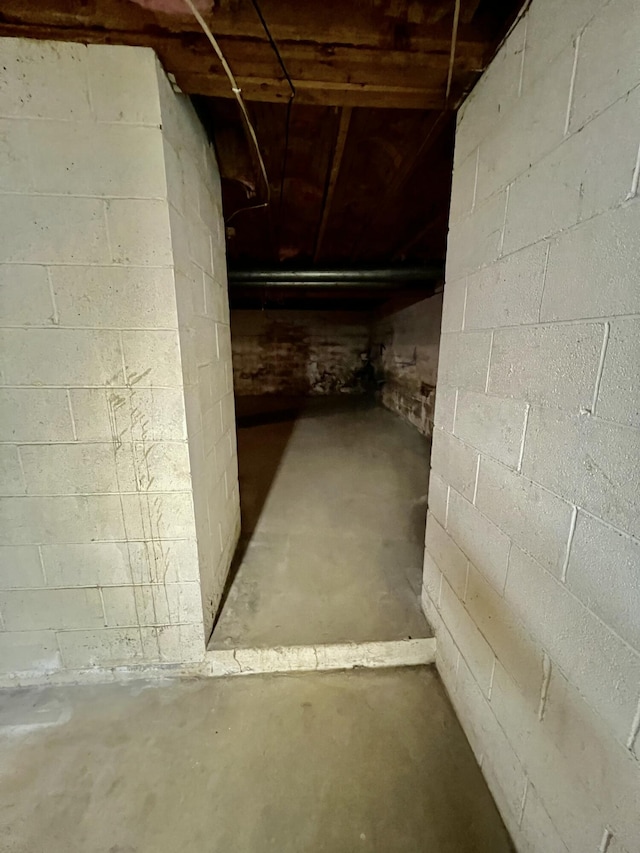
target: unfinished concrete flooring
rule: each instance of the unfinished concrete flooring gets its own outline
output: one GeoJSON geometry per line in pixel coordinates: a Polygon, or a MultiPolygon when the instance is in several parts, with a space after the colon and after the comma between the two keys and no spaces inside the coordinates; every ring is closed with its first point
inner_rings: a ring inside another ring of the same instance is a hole
{"type": "Polygon", "coordinates": [[[209,648],[266,647],[400,639],[431,636],[419,605],[428,472],[428,442],[416,430],[368,400],[344,397],[337,400],[280,400],[272,398],[238,398],[238,436],[243,532],[227,596],[209,648]]]}
{"type": "Polygon", "coordinates": [[[505,853],[512,848],[476,762],[434,671],[428,668],[250,677],[94,687],[26,689],[0,697],[0,849],[5,853],[315,853],[505,853]]]}

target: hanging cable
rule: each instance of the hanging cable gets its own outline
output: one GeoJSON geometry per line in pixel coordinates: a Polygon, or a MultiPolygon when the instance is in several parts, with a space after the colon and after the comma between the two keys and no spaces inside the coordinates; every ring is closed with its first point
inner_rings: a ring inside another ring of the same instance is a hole
{"type": "Polygon", "coordinates": [[[445,104],[448,103],[452,82],[457,38],[459,22],[460,8],[460,0],[455,0],[455,4],[453,22],[449,65],[448,72],[446,89],[445,104]]]}
{"type": "Polygon", "coordinates": [[[278,207],[278,227],[277,242],[279,245],[280,234],[282,219],[281,214],[283,201],[289,145],[292,104],[296,94],[296,90],[277,45],[270,31],[257,0],[252,0],[252,4],[259,18],[268,40],[275,54],[281,69],[290,89],[290,94],[286,109],[285,126],[285,140],[281,171],[280,188],[278,207]]]}
{"type": "Polygon", "coordinates": [[[222,65],[231,85],[231,89],[237,101],[244,119],[246,127],[256,153],[265,188],[266,198],[264,202],[237,210],[226,220],[226,226],[236,215],[244,211],[266,208],[270,202],[271,191],[266,169],[254,128],[250,118],[240,89],[233,73],[208,25],[191,0],[184,0],[186,6],[190,9],[212,46],[222,65]]]}

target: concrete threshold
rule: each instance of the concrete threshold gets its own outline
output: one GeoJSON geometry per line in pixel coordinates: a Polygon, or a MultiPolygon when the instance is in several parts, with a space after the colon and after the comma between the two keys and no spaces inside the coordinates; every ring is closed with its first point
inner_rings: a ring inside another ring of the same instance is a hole
{"type": "Polygon", "coordinates": [[[435,659],[436,643],[435,637],[389,641],[311,645],[243,648],[235,649],[216,649],[207,651],[204,664],[205,674],[209,676],[220,676],[313,671],[346,670],[358,667],[373,669],[434,664],[435,659]]]}

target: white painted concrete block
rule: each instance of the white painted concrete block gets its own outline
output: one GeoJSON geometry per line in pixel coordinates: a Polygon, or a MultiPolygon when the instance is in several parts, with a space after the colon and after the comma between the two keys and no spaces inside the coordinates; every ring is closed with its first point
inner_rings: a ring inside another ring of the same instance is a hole
{"type": "Polygon", "coordinates": [[[112,586],[101,590],[102,601],[104,610],[105,625],[109,627],[131,627],[146,623],[139,615],[136,607],[135,587],[129,586],[120,587],[112,586]]]}
{"type": "Polygon", "coordinates": [[[432,471],[430,475],[428,497],[428,504],[429,510],[443,527],[446,525],[446,517],[448,494],[448,486],[446,482],[434,472],[432,471]]]}
{"type": "Polygon", "coordinates": [[[87,45],[88,78],[93,112],[99,122],[121,122],[159,126],[161,122],[156,73],[156,58],[153,49],[120,45],[87,45]]]}
{"type": "Polygon", "coordinates": [[[527,407],[525,403],[519,400],[507,399],[469,391],[459,391],[455,425],[455,434],[481,452],[492,456],[502,462],[515,468],[518,464],[523,440],[527,407]]]}
{"type": "Polygon", "coordinates": [[[9,675],[18,675],[24,672],[32,673],[37,672],[44,674],[58,670],[61,664],[60,655],[55,633],[51,631],[21,631],[17,632],[0,632],[0,671],[9,675]]]}
{"type": "Polygon", "coordinates": [[[85,73],[79,73],[86,59],[87,46],[69,43],[12,38],[4,38],[2,61],[0,68],[0,115],[77,121],[90,118],[90,103],[85,73]]]}
{"type": "Polygon", "coordinates": [[[485,639],[490,645],[498,660],[518,685],[524,697],[535,707],[539,701],[540,693],[543,680],[543,659],[542,648],[524,628],[519,619],[515,617],[506,600],[500,595],[474,566],[470,565],[469,570],[465,603],[466,609],[485,639]]]}
{"type": "Polygon", "coordinates": [[[570,126],[571,131],[581,128],[589,118],[601,111],[635,87],[640,81],[640,67],[637,61],[638,41],[638,31],[640,27],[640,9],[634,0],[613,0],[604,6],[588,25],[581,35],[570,126]]]}
{"type": "Polygon", "coordinates": [[[520,620],[527,631],[535,634],[565,675],[576,687],[584,698],[605,720],[615,735],[622,743],[626,742],[637,707],[637,688],[640,678],[640,655],[635,653],[592,614],[560,583],[514,545],[511,551],[505,597],[515,616],[520,620]]]}
{"type": "Polygon", "coordinates": [[[459,160],[456,151],[456,162],[453,173],[451,199],[451,205],[449,215],[450,222],[457,222],[470,214],[474,203],[476,175],[478,156],[478,149],[474,148],[463,160],[459,160]]]}
{"type": "Polygon", "coordinates": [[[633,535],[640,536],[640,502],[635,473],[635,462],[640,456],[640,432],[586,415],[572,415],[533,406],[530,415],[524,453],[522,471],[525,476],[541,484],[567,500],[633,535]]]}
{"type": "Polygon", "coordinates": [[[476,451],[466,445],[458,439],[442,430],[435,429],[432,438],[432,469],[461,494],[469,500],[473,499],[476,477],[478,455],[476,451]]]}
{"type": "Polygon", "coordinates": [[[117,264],[140,266],[171,266],[173,258],[169,225],[169,214],[166,200],[158,199],[120,199],[109,199],[105,205],[113,262],[117,264]]]}
{"type": "Polygon", "coordinates": [[[134,491],[136,485],[131,466],[120,465],[113,444],[81,444],[26,445],[21,447],[21,455],[27,491],[31,495],[47,495],[113,493],[123,490],[134,491]]]}
{"type": "Polygon", "coordinates": [[[504,253],[508,254],[540,241],[560,231],[566,230],[577,223],[580,217],[582,184],[579,163],[576,167],[576,156],[570,141],[561,145],[514,180],[510,187],[508,208],[506,217],[503,246],[504,253]]]}
{"type": "Polygon", "coordinates": [[[43,545],[41,549],[47,584],[54,587],[127,585],[198,580],[198,562],[195,542],[187,540],[150,540],[146,541],[112,542],[96,542],[84,544],[43,545]]]}
{"type": "Polygon", "coordinates": [[[494,653],[445,579],[443,579],[439,607],[440,615],[455,641],[474,678],[478,683],[485,696],[489,690],[494,659],[494,653]]]}
{"type": "Polygon", "coordinates": [[[205,654],[205,640],[201,618],[199,624],[186,624],[146,628],[141,628],[142,646],[146,659],[151,660],[158,660],[165,663],[201,662],[205,654]]]}
{"type": "Polygon", "coordinates": [[[456,399],[457,389],[451,388],[439,383],[436,389],[436,395],[434,417],[434,423],[436,427],[445,430],[446,432],[453,433],[454,425],[455,403],[456,399]]]}
{"type": "Polygon", "coordinates": [[[124,530],[122,520],[122,510],[117,495],[93,495],[86,496],[0,498],[0,544],[14,545],[51,543],[82,542],[97,540],[124,539],[124,530]]]}
{"type": "Polygon", "coordinates": [[[496,263],[467,278],[467,288],[465,318],[465,330],[485,329],[537,322],[544,283],[544,275],[546,264],[547,244],[541,243],[523,249],[500,260],[496,263]]]}
{"type": "Polygon", "coordinates": [[[479,569],[498,591],[502,591],[507,573],[507,563],[511,542],[505,534],[470,503],[452,489],[449,496],[449,505],[446,530],[473,564],[479,569]]]}
{"type": "Polygon", "coordinates": [[[90,264],[110,263],[104,215],[104,203],[99,199],[52,196],[10,195],[0,195],[0,221],[6,223],[0,232],[0,255],[6,263],[85,263],[90,264]]]}
{"type": "Polygon", "coordinates": [[[601,323],[566,326],[545,326],[497,330],[494,335],[488,386],[490,393],[575,411],[591,409],[605,330],[601,323]]]}
{"type": "Polygon", "coordinates": [[[620,843],[632,849],[640,834],[640,814],[636,806],[640,798],[640,777],[636,760],[623,745],[616,743],[605,729],[601,720],[560,673],[555,670],[551,674],[548,697],[542,728],[579,779],[586,800],[594,803],[601,812],[603,824],[607,823],[620,843]]]}
{"type": "Polygon", "coordinates": [[[423,563],[422,582],[422,595],[427,597],[428,601],[425,611],[432,628],[434,627],[434,622],[439,620],[439,615],[437,610],[439,603],[442,573],[429,551],[425,550],[423,563]],[[429,618],[430,614],[434,621],[432,623],[429,618]]]}
{"type": "Polygon", "coordinates": [[[596,519],[578,512],[566,575],[567,587],[607,624],[634,648],[640,651],[640,621],[637,616],[640,611],[640,586],[637,581],[640,564],[640,542],[615,530],[596,519]]]}
{"type": "Polygon", "coordinates": [[[180,353],[177,333],[173,331],[161,331],[123,331],[122,336],[122,344],[128,383],[141,387],[157,386],[182,387],[182,376],[180,364],[180,353]]]}
{"type": "Polygon", "coordinates": [[[177,328],[177,318],[173,275],[170,269],[133,268],[110,266],[55,266],[49,270],[58,314],[58,321],[61,326],[88,326],[94,328],[141,328],[146,329],[163,328],[168,329],[177,328]]]}
{"type": "Polygon", "coordinates": [[[453,333],[443,334],[441,339],[438,369],[438,385],[456,386],[481,391],[485,389],[491,343],[491,334],[487,332],[476,332],[472,333],[453,333]]]}
{"type": "Polygon", "coordinates": [[[54,194],[136,198],[161,198],[166,196],[166,182],[160,129],[122,124],[98,124],[94,122],[50,122],[30,122],[29,131],[29,149],[34,188],[37,192],[54,194]]]}
{"type": "Polygon", "coordinates": [[[57,590],[50,589],[26,590],[0,591],[0,611],[6,631],[29,630],[99,627],[104,624],[102,607],[97,589],[57,590]]]}
{"type": "MultiPolygon", "coordinates": [[[[555,0],[536,0],[536,4],[531,4],[527,16],[527,42],[524,62],[523,91],[525,99],[532,86],[539,77],[547,72],[550,64],[563,49],[571,46],[575,37],[602,7],[604,0],[580,0],[570,3],[559,3],[555,0]]],[[[568,99],[568,86],[566,92],[568,99]]]]}
{"type": "Polygon", "coordinates": [[[141,625],[158,625],[188,623],[195,623],[202,619],[202,607],[199,583],[167,583],[163,584],[136,586],[134,589],[135,599],[135,608],[141,625]]]}
{"type": "Polygon", "coordinates": [[[426,554],[431,556],[439,569],[444,575],[458,598],[464,603],[467,577],[468,560],[464,554],[458,547],[430,511],[427,518],[425,544],[426,542],[426,554]]]}
{"type": "Polygon", "coordinates": [[[54,323],[55,314],[46,267],[37,265],[22,265],[0,264],[0,318],[3,326],[50,325],[54,323]]]}
{"type": "Polygon", "coordinates": [[[149,495],[142,493],[131,494],[127,493],[121,495],[122,509],[126,523],[127,538],[145,540],[150,538],[159,539],[187,539],[191,540],[195,538],[193,499],[191,492],[174,492],[149,495]]]}
{"type": "Polygon", "coordinates": [[[446,270],[447,283],[455,281],[480,269],[496,261],[500,253],[505,213],[506,193],[500,191],[492,197],[477,204],[472,215],[451,225],[449,232],[449,246],[456,249],[447,251],[446,270]]]}
{"type": "Polygon", "coordinates": [[[637,271],[640,264],[640,246],[637,240],[637,234],[640,227],[640,205],[634,203],[594,218],[559,236],[551,242],[546,283],[540,314],[542,321],[615,316],[628,313],[640,313],[640,289],[637,285],[637,271]]]}
{"type": "Polygon", "coordinates": [[[103,385],[111,383],[121,384],[123,380],[119,336],[115,331],[93,331],[62,329],[7,329],[0,331],[0,347],[6,355],[4,363],[4,380],[7,384],[22,385],[103,385]]]}
{"type": "Polygon", "coordinates": [[[522,549],[531,555],[557,577],[561,577],[565,561],[574,506],[550,493],[521,475],[489,459],[482,457],[480,465],[476,502],[478,509],[488,517],[522,549]]]}
{"type": "Polygon", "coordinates": [[[460,110],[456,135],[455,170],[470,155],[477,145],[487,138],[504,117],[509,115],[511,108],[517,103],[525,37],[524,21],[520,21],[509,39],[495,57],[460,110]]]}
{"type": "MultiPolygon", "coordinates": [[[[476,205],[503,188],[556,147],[563,139],[574,57],[573,45],[568,45],[547,68],[545,73],[532,85],[526,96],[519,99],[511,110],[507,122],[500,122],[481,147],[476,192],[476,205]]],[[[505,80],[504,85],[511,85],[505,80]]]]}
{"type": "Polygon", "coordinates": [[[28,123],[17,119],[0,119],[0,190],[5,191],[25,191],[31,188],[31,176],[27,142],[28,123]]]}
{"type": "Polygon", "coordinates": [[[611,323],[610,332],[596,407],[597,414],[603,418],[638,428],[640,427],[640,378],[638,372],[638,365],[640,361],[640,319],[618,319],[611,323]]]}
{"type": "Polygon", "coordinates": [[[461,279],[456,281],[452,281],[447,287],[444,295],[442,317],[442,332],[462,331],[464,324],[464,320],[466,293],[466,279],[461,279]]]}
{"type": "Polygon", "coordinates": [[[535,849],[541,849],[548,853],[567,853],[567,847],[548,814],[533,784],[529,782],[527,789],[522,818],[522,822],[520,830],[525,845],[524,850],[528,853],[535,853],[535,849]]]}
{"type": "Polygon", "coordinates": [[[143,657],[140,628],[105,628],[101,630],[85,630],[61,631],[56,634],[65,669],[78,670],[100,667],[133,665],[142,661],[143,657]]]}
{"type": "Polygon", "coordinates": [[[116,441],[128,442],[137,440],[178,441],[186,439],[186,430],[183,395],[179,388],[133,388],[70,389],[69,396],[78,441],[116,441]]]}
{"type": "Polygon", "coordinates": [[[72,441],[74,436],[67,395],[63,389],[27,388],[0,388],[0,441],[72,441]]]}
{"type": "Polygon", "coordinates": [[[38,548],[31,546],[0,547],[0,582],[3,589],[38,587],[44,586],[44,577],[38,548]]]}
{"type": "Polygon", "coordinates": [[[12,445],[0,445],[0,494],[5,496],[20,495],[26,494],[26,489],[17,447],[12,445]]]}

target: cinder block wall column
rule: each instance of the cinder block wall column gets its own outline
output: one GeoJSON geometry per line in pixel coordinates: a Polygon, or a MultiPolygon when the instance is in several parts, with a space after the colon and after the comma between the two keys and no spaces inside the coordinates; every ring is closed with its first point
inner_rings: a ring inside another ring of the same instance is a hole
{"type": "Polygon", "coordinates": [[[438,666],[474,750],[519,851],[636,851],[640,837],[640,494],[640,200],[638,196],[640,129],[640,6],[633,0],[567,2],[534,0],[460,112],[457,134],[424,570],[424,607],[438,638],[438,666]]]}
{"type": "MultiPolygon", "coordinates": [[[[211,544],[202,529],[202,496],[197,490],[191,425],[201,404],[191,405],[184,377],[193,347],[181,320],[176,237],[170,218],[171,204],[182,188],[176,185],[162,128],[185,105],[167,87],[153,53],[145,49],[2,39],[0,71],[0,381],[0,459],[3,495],[0,499],[0,672],[4,678],[49,678],[60,672],[202,659],[210,596],[211,577],[220,580],[204,559],[211,544]]],[[[232,446],[227,425],[226,469],[230,488],[225,506],[210,506],[212,528],[237,512],[232,446]]],[[[214,316],[224,324],[226,297],[222,283],[218,205],[211,208],[208,224],[217,241],[219,288],[215,291],[214,316]]],[[[208,160],[207,183],[196,191],[215,194],[219,178],[200,130],[200,160],[208,160]]],[[[184,127],[186,145],[194,147],[195,127],[184,127]]],[[[228,349],[216,343],[219,364],[229,360],[228,349]]]]}

